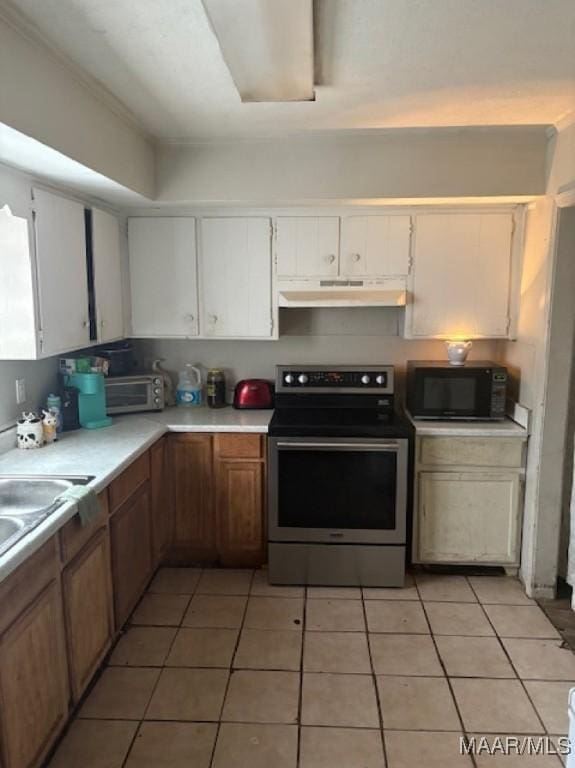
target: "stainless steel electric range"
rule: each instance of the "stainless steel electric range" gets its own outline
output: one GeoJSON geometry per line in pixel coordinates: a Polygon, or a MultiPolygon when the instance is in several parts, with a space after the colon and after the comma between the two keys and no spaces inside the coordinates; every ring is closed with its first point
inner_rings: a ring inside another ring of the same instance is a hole
{"type": "Polygon", "coordinates": [[[404,582],[410,442],[413,437],[413,429],[407,417],[395,407],[393,366],[278,366],[276,370],[276,408],[269,427],[269,526],[269,578],[271,583],[343,586],[401,586],[404,582]]]}

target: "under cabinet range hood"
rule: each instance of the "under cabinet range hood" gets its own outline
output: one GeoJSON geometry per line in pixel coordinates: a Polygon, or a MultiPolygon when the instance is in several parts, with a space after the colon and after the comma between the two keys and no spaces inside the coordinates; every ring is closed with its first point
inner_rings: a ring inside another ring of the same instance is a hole
{"type": "Polygon", "coordinates": [[[382,280],[356,279],[332,279],[279,282],[277,286],[279,307],[287,308],[316,307],[404,307],[407,302],[407,295],[405,279],[391,279],[382,280]]]}

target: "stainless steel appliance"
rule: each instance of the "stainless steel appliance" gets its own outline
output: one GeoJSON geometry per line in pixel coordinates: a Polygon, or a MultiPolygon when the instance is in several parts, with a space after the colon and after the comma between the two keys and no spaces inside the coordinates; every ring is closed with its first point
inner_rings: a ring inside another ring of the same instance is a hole
{"type": "Polygon", "coordinates": [[[487,361],[470,361],[461,366],[453,366],[446,362],[430,361],[409,361],[407,369],[407,407],[413,417],[421,419],[458,420],[500,420],[505,418],[507,389],[507,369],[497,364],[487,361]]]}
{"type": "Polygon", "coordinates": [[[165,405],[163,377],[157,373],[110,377],[105,379],[106,409],[108,415],[122,414],[138,412],[163,410],[165,405]]]}
{"type": "Polygon", "coordinates": [[[392,366],[278,366],[276,372],[276,408],[269,427],[269,526],[269,578],[271,583],[328,585],[401,586],[404,580],[410,444],[413,434],[411,422],[394,407],[394,372],[392,366]]]}

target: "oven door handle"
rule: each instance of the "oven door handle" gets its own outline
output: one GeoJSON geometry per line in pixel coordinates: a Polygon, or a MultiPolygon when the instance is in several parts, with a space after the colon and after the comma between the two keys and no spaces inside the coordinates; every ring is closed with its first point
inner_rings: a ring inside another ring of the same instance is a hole
{"type": "Polygon", "coordinates": [[[385,441],[387,442],[375,443],[318,442],[277,442],[277,449],[317,450],[367,451],[374,451],[385,452],[396,451],[400,448],[397,441],[385,441]]]}

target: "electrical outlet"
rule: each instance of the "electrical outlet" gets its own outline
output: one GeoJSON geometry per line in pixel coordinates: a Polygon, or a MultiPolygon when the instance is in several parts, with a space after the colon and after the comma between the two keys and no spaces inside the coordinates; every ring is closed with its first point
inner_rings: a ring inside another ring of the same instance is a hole
{"type": "Polygon", "coordinates": [[[20,378],[15,380],[16,390],[16,400],[17,404],[23,404],[26,400],[26,384],[24,378],[20,378]]]}

